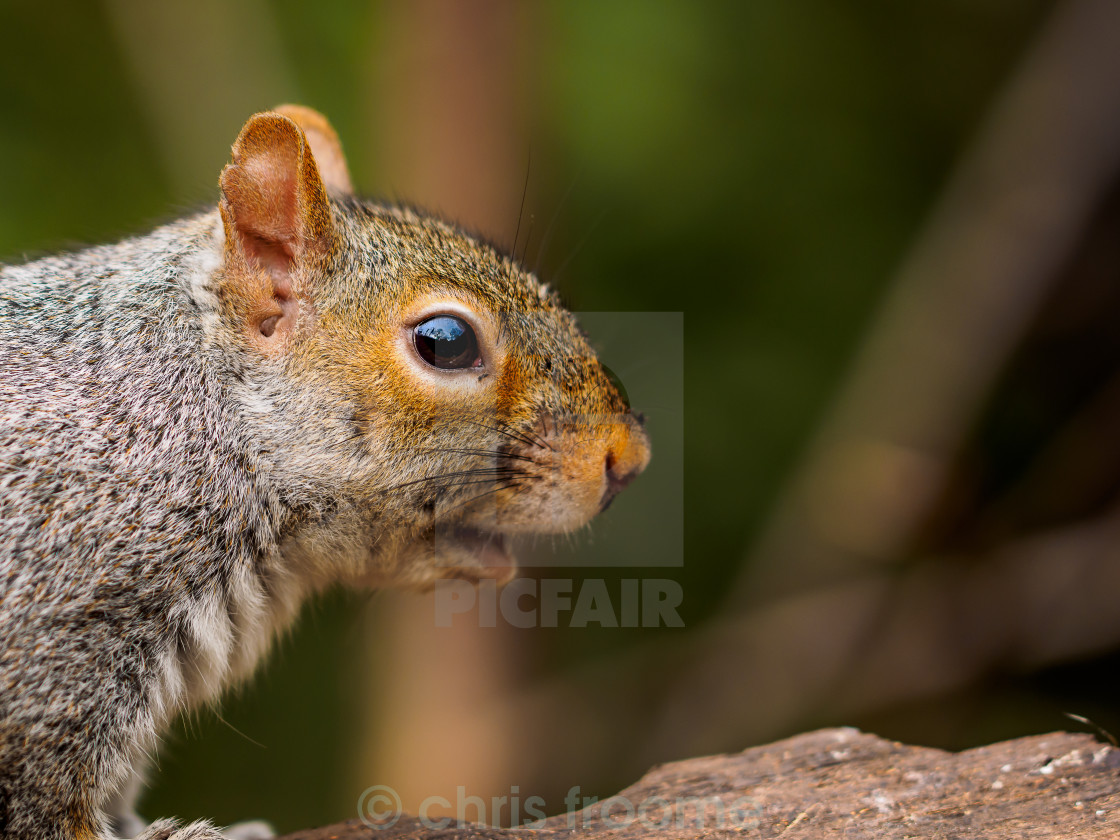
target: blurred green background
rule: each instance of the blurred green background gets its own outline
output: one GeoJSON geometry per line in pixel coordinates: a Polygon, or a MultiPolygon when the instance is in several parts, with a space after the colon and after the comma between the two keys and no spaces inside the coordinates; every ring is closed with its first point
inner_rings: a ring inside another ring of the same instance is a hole
{"type": "MultiPolygon", "coordinates": [[[[860,580],[883,568],[884,588],[866,611],[882,617],[834,658],[835,614],[805,606],[848,570],[753,587],[754,573],[781,554],[781,527],[796,529],[798,474],[849,388],[854,369],[939,200],[1038,40],[1052,29],[1053,3],[1036,0],[649,2],[300,3],[293,0],[167,4],[62,1],[50,4],[0,3],[0,253],[6,261],[118,238],[217,201],[217,175],[246,116],[285,101],[301,102],[325,112],[340,134],[362,192],[421,200],[435,209],[489,207],[471,223],[510,247],[526,178],[525,258],[581,312],[684,312],[684,404],[650,411],[656,464],[659,422],[684,437],[683,488],[620,510],[633,521],[684,514],[683,564],[650,572],[682,583],[685,630],[540,629],[517,634],[509,695],[553,698],[514,724],[499,755],[540,753],[531,765],[503,759],[480,782],[464,760],[444,756],[461,732],[434,711],[435,747],[417,741],[418,765],[451,763],[470,793],[518,785],[558,809],[569,785],[609,795],[654,762],[710,749],[734,750],[817,725],[854,724],[910,741],[954,748],[1069,725],[1066,709],[1120,727],[1112,676],[1120,633],[1096,625],[1091,638],[1036,655],[1024,639],[971,647],[989,628],[953,621],[958,581],[926,585],[909,568],[962,581],[1025,534],[1056,523],[1088,522],[1109,508],[1119,470],[1094,473],[1092,493],[1059,469],[1040,478],[1027,506],[1001,505],[1072,415],[1093,400],[1114,371],[1108,321],[1115,254],[1097,248],[1090,261],[1096,285],[1054,282],[1024,305],[1023,324],[959,414],[960,434],[939,449],[935,481],[887,548],[857,552],[860,580]],[[883,603],[937,590],[929,627],[960,629],[948,660],[982,648],[959,674],[936,655],[938,639],[897,634],[883,603]],[[475,73],[500,104],[450,116],[427,75],[475,73]],[[452,148],[451,172],[502,172],[476,187],[424,175],[427,142],[452,148]],[[884,645],[896,645],[916,676],[872,665],[884,645]],[[729,639],[753,626],[764,640],[745,654],[729,639]],[[1044,311],[1074,313],[1049,329],[1037,319],[1044,311]],[[483,125],[476,146],[465,130],[473,115],[483,125]],[[427,138],[407,157],[413,125],[427,138]],[[1060,289],[1082,289],[1063,310],[1060,289]],[[818,665],[837,681],[813,680],[818,665]]],[[[266,817],[285,831],[352,817],[363,788],[396,780],[369,769],[384,706],[378,687],[408,692],[410,666],[385,652],[395,620],[381,615],[396,596],[338,593],[314,603],[256,679],[221,707],[186,719],[161,754],[142,810],[150,816],[266,817]]],[[[1108,228],[1100,200],[1075,227],[1048,277],[1076,275],[1077,244],[1108,228]]],[[[628,359],[673,359],[677,338],[652,330],[627,342],[628,359]]],[[[1097,462],[1107,423],[1055,456],[1061,464],[1097,462]]],[[[1079,611],[1039,600],[1070,637],[1077,637],[1079,611]]],[[[1011,590],[1024,580],[996,565],[988,592],[1011,590]]],[[[952,307],[915,321],[936,337],[952,307]]],[[[994,627],[1018,608],[996,598],[988,614],[994,627]]],[[[579,569],[615,581],[634,569],[579,569]]],[[[905,409],[922,401],[901,393],[880,397],[905,409]]],[[[899,495],[915,487],[903,469],[899,495]]]]}

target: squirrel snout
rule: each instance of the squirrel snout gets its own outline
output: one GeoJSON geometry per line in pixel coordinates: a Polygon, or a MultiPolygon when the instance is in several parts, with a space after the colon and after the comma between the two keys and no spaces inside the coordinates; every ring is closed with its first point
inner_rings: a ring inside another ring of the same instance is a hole
{"type": "Polygon", "coordinates": [[[621,427],[621,433],[612,436],[605,456],[604,467],[606,486],[600,504],[600,512],[607,509],[616,495],[632,482],[647,466],[650,456],[650,448],[648,438],[639,421],[621,427]]]}

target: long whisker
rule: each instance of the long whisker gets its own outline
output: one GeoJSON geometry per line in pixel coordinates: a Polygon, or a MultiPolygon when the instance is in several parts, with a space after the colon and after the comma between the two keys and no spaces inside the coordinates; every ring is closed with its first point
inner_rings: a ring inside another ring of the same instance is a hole
{"type": "Polygon", "coordinates": [[[532,457],[513,453],[509,453],[498,450],[477,449],[465,448],[435,448],[425,448],[413,449],[409,451],[421,453],[452,453],[465,454],[525,461],[532,463],[536,463],[532,457]]]}
{"type": "Polygon", "coordinates": [[[535,223],[535,214],[529,213],[528,226],[526,239],[522,247],[522,251],[521,256],[518,261],[524,267],[526,259],[528,248],[531,241],[535,223]]]}
{"type": "Polygon", "coordinates": [[[547,448],[552,451],[552,447],[547,444],[543,439],[530,437],[529,434],[496,426],[492,426],[475,421],[463,418],[457,418],[456,422],[464,423],[474,425],[487,430],[496,432],[512,439],[531,446],[547,448]]]}
{"type": "Polygon", "coordinates": [[[521,480],[522,476],[508,476],[510,477],[487,478],[483,479],[454,481],[441,485],[442,489],[448,489],[476,485],[487,485],[499,482],[521,480]]]}
{"type": "Polygon", "coordinates": [[[527,431],[522,433],[531,439],[539,447],[546,448],[553,452],[553,447],[548,444],[545,438],[531,431],[527,431]]]}
{"type": "Polygon", "coordinates": [[[428,476],[380,488],[383,491],[391,491],[419,484],[447,479],[460,478],[470,478],[485,477],[489,480],[509,475],[518,475],[521,471],[511,467],[498,467],[496,468],[485,468],[457,471],[428,476]]]}
{"type": "Polygon", "coordinates": [[[513,245],[510,252],[511,274],[513,269],[512,265],[516,258],[517,247],[527,194],[527,191],[531,168],[531,150],[527,152],[527,158],[526,171],[523,185],[523,189],[513,245]]]}
{"type": "Polygon", "coordinates": [[[522,485],[520,480],[512,480],[486,491],[475,495],[448,508],[444,513],[445,515],[487,496],[501,491],[502,490],[515,488],[522,485]]]}
{"type": "MultiPolygon", "coordinates": [[[[443,420],[436,428],[452,428],[456,422],[472,425],[485,430],[494,432],[526,445],[555,451],[553,447],[542,437],[530,431],[518,431],[499,425],[493,425],[473,420],[463,417],[454,417],[443,420]]],[[[350,443],[365,437],[365,433],[356,431],[336,443],[343,444],[350,443]]],[[[332,419],[343,421],[353,420],[349,416],[342,414],[333,414],[332,419]]],[[[452,448],[444,451],[457,451],[452,448]]]]}

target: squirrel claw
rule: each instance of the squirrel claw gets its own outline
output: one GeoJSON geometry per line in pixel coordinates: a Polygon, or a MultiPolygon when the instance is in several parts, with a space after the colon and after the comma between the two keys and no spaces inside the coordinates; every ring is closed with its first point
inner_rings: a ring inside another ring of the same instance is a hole
{"type": "Polygon", "coordinates": [[[175,820],[161,819],[152,823],[136,840],[224,840],[220,832],[209,823],[204,821],[192,823],[181,828],[175,820]]]}

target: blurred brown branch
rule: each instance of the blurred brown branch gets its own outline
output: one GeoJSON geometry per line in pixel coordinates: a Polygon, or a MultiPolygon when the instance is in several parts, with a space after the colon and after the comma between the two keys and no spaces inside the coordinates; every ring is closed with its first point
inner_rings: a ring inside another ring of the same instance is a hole
{"type": "MultiPolygon", "coordinates": [[[[389,840],[503,840],[530,837],[535,840],[667,838],[693,840],[715,836],[820,837],[878,840],[919,836],[932,837],[983,837],[992,840],[1046,839],[1073,836],[1090,840],[1115,837],[1114,811],[1120,800],[1116,771],[1120,752],[1083,734],[1053,734],[1013,740],[956,754],[895,743],[850,729],[825,729],[735,754],[698,758],[654,768],[636,783],[602,802],[593,801],[568,813],[525,824],[520,811],[508,830],[478,823],[434,823],[428,813],[418,818],[396,814],[374,831],[360,820],[288,835],[284,840],[358,840],[374,833],[389,840]]],[[[484,808],[480,820],[495,816],[484,808]]]]}

